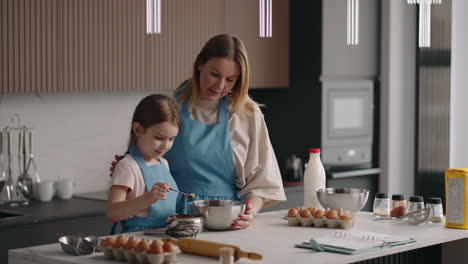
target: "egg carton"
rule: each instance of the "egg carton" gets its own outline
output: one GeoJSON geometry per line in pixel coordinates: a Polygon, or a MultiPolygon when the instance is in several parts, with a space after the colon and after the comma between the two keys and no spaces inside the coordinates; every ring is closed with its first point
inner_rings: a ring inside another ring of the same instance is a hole
{"type": "Polygon", "coordinates": [[[125,261],[129,263],[150,264],[168,264],[172,263],[176,261],[176,256],[181,252],[175,251],[177,252],[167,252],[160,254],[152,254],[145,252],[137,252],[133,249],[128,250],[121,248],[114,248],[111,246],[107,247],[101,247],[101,250],[107,258],[119,261],[125,261]]]}
{"type": "Polygon", "coordinates": [[[354,227],[355,223],[355,218],[348,220],[332,219],[328,219],[325,217],[320,218],[316,218],[312,217],[304,218],[298,216],[296,217],[286,217],[287,221],[288,221],[288,225],[293,226],[311,227],[324,228],[322,227],[331,228],[335,228],[348,229],[354,227]]]}

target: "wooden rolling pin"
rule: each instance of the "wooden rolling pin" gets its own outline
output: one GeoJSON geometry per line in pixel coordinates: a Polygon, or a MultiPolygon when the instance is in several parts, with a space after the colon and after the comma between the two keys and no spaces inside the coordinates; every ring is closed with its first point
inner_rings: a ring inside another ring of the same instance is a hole
{"type": "Polygon", "coordinates": [[[238,246],[207,241],[203,240],[188,238],[182,238],[179,240],[171,239],[167,239],[173,244],[179,247],[180,250],[185,253],[215,258],[219,258],[219,249],[225,247],[229,247],[233,248],[235,252],[234,256],[235,262],[241,258],[248,258],[254,260],[262,260],[262,255],[257,253],[249,252],[242,251],[238,246]]]}

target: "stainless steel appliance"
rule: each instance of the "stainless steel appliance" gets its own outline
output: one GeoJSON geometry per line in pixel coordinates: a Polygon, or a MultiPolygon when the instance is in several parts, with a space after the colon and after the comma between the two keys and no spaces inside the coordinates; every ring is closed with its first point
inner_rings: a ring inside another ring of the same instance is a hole
{"type": "Polygon", "coordinates": [[[369,168],[372,166],[373,119],[373,97],[374,85],[372,80],[322,80],[322,113],[321,136],[322,162],[326,168],[346,167],[369,168]]]}

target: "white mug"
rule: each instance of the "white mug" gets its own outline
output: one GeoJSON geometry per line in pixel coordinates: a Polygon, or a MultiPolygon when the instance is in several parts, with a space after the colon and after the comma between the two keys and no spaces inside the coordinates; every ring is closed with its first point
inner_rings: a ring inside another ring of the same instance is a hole
{"type": "Polygon", "coordinates": [[[44,202],[46,202],[51,201],[54,194],[54,182],[52,181],[42,181],[40,182],[34,182],[33,187],[33,197],[38,200],[44,202]]]}
{"type": "Polygon", "coordinates": [[[73,194],[73,181],[70,179],[66,179],[62,180],[59,180],[55,182],[56,196],[59,199],[66,200],[71,198],[73,194]]]}

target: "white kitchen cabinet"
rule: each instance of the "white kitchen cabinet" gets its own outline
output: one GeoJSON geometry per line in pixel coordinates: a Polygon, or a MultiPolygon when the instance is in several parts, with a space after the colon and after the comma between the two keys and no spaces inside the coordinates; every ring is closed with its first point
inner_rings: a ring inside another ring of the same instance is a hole
{"type": "Polygon", "coordinates": [[[347,13],[347,1],[341,0],[324,0],[322,8],[322,73],[321,75],[322,79],[375,79],[379,73],[379,22],[379,1],[371,0],[359,0],[359,45],[346,45],[347,13]]]}

